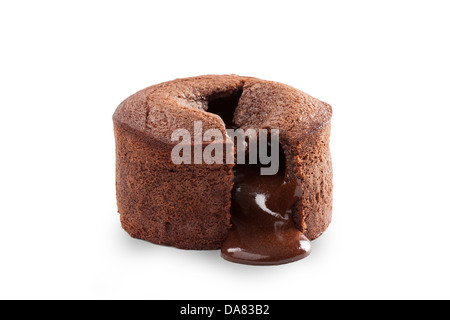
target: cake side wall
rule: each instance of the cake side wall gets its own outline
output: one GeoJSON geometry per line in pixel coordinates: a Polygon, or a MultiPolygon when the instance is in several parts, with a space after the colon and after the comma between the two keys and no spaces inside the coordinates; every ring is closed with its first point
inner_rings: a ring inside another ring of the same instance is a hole
{"type": "Polygon", "coordinates": [[[320,129],[316,131],[299,143],[294,161],[295,165],[295,175],[300,179],[303,192],[302,199],[297,205],[294,214],[294,220],[301,231],[311,240],[318,238],[328,227],[332,220],[333,182],[333,176],[331,156],[329,146],[331,123],[329,122],[320,129]]]}
{"type": "Polygon", "coordinates": [[[218,249],[226,238],[230,225],[230,217],[231,193],[233,176],[232,171],[232,165],[176,165],[171,162],[171,147],[161,147],[161,143],[153,143],[147,138],[145,139],[115,121],[114,128],[116,143],[116,183],[118,208],[123,229],[133,237],[150,241],[154,243],[167,245],[185,249],[218,249]]]}

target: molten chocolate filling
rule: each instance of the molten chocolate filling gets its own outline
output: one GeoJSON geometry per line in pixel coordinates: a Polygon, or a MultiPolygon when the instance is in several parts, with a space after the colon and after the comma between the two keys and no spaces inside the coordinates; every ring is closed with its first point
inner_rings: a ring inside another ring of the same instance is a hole
{"type": "Polygon", "coordinates": [[[309,241],[296,227],[292,218],[292,209],[297,201],[301,198],[301,188],[296,180],[286,181],[284,174],[269,176],[260,175],[260,165],[235,165],[235,181],[232,196],[231,215],[232,227],[226,240],[221,249],[221,256],[228,261],[245,264],[258,265],[270,265],[287,263],[299,260],[309,255],[311,246],[309,241]]]}
{"type": "MultiPolygon", "coordinates": [[[[231,212],[231,218],[232,226],[227,238],[221,248],[221,256],[226,260],[237,263],[255,265],[274,265],[287,263],[299,260],[309,255],[311,248],[310,242],[297,228],[292,217],[292,210],[303,194],[299,182],[295,179],[287,180],[286,163],[282,149],[280,147],[280,167],[277,175],[261,175],[260,170],[263,165],[239,164],[234,165],[234,186],[232,191],[231,212]]],[[[211,102],[207,111],[220,115],[229,129],[233,127],[232,118],[239,99],[240,92],[237,96],[219,99],[211,102]]]]}

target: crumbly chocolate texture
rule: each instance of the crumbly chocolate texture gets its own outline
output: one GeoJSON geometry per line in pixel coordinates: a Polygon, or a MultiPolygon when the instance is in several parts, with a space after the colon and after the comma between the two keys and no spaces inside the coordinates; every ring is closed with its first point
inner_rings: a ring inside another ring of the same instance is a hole
{"type": "Polygon", "coordinates": [[[230,75],[210,75],[176,80],[149,87],[129,97],[117,109],[113,117],[116,142],[116,172],[117,202],[123,228],[133,237],[186,249],[218,249],[226,238],[230,224],[231,191],[233,184],[233,165],[174,165],[171,160],[171,152],[175,143],[170,140],[173,130],[180,128],[189,130],[194,137],[193,121],[202,121],[203,131],[213,128],[218,129],[225,135],[225,125],[218,115],[207,112],[208,101],[242,92],[234,117],[234,124],[242,128],[265,129],[276,128],[280,130],[280,142],[286,156],[288,177],[300,179],[303,194],[293,213],[294,221],[302,232],[311,240],[321,235],[331,222],[332,200],[332,175],[331,158],[328,146],[332,111],[329,105],[287,85],[253,78],[230,75]]]}

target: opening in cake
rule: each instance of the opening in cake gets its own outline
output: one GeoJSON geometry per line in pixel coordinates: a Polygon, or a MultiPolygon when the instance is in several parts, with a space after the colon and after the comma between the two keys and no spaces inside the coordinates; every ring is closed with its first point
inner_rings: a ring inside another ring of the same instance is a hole
{"type": "MultiPolygon", "coordinates": [[[[292,212],[294,207],[301,197],[302,193],[299,182],[295,179],[287,180],[287,168],[285,155],[281,146],[277,149],[278,155],[270,155],[271,157],[278,156],[279,166],[278,172],[274,175],[261,175],[261,168],[267,166],[261,163],[259,153],[255,164],[250,164],[248,153],[244,164],[236,163],[233,169],[234,177],[234,184],[231,199],[231,221],[232,225],[227,238],[223,244],[221,250],[222,257],[228,261],[245,264],[260,265],[271,265],[292,262],[306,257],[310,251],[310,242],[298,229],[293,221],[292,212]]],[[[227,96],[219,96],[210,100],[206,111],[219,115],[223,120],[227,129],[236,129],[233,118],[241,96],[242,89],[227,96]]],[[[268,138],[266,151],[273,150],[270,146],[272,139],[268,138]]]]}
{"type": "MultiPolygon", "coordinates": [[[[234,116],[243,92],[243,87],[241,87],[230,93],[217,93],[211,96],[208,100],[207,112],[216,114],[221,117],[227,129],[240,129],[233,121],[234,116]]],[[[268,130],[267,139],[264,141],[267,141],[265,156],[270,159],[274,158],[278,159],[279,167],[276,175],[286,175],[286,159],[281,144],[278,143],[278,148],[274,148],[278,154],[272,154],[271,141],[273,141],[270,130],[268,130]]],[[[248,153],[249,145],[249,136],[244,136],[245,140],[244,144],[247,150],[245,162],[256,164],[261,168],[267,167],[266,165],[261,163],[259,151],[261,150],[258,144],[262,142],[257,139],[258,153],[257,157],[253,157],[251,161],[250,161],[248,153]]],[[[233,143],[235,144],[235,156],[236,154],[236,145],[238,139],[234,139],[233,143]]],[[[257,134],[258,136],[258,128],[253,128],[257,134]]]]}
{"type": "Polygon", "coordinates": [[[234,114],[238,105],[240,99],[243,92],[243,88],[239,88],[239,89],[235,91],[230,94],[216,94],[209,98],[207,112],[219,115],[225,123],[226,128],[234,128],[233,120],[234,114]]]}

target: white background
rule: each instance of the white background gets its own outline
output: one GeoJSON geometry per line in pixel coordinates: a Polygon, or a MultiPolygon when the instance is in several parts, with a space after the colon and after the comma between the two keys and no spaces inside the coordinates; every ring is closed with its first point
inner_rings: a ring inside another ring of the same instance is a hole
{"type": "Polygon", "coordinates": [[[450,282],[449,136],[450,96],[450,6],[448,1],[207,1],[0,1],[0,299],[338,299],[448,299],[450,282]],[[175,78],[205,74],[227,74],[231,73],[278,81],[294,86],[332,105],[334,109],[332,139],[334,174],[334,220],[328,231],[314,242],[312,256],[299,262],[275,267],[253,267],[234,264],[222,260],[217,251],[184,251],[132,239],[121,229],[115,201],[114,142],[111,117],[117,105],[128,96],[147,86],[175,78]]]}

